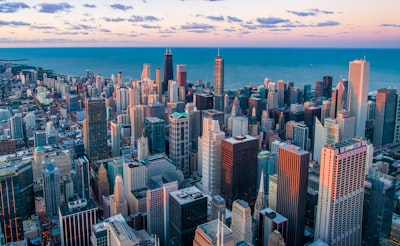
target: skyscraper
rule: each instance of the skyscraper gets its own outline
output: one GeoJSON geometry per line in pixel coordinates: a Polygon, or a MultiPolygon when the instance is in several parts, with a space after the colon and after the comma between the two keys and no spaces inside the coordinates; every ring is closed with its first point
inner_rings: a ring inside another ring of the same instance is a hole
{"type": "Polygon", "coordinates": [[[351,139],[332,145],[323,146],[321,157],[320,183],[319,188],[317,215],[315,229],[315,240],[320,239],[330,245],[361,245],[362,212],[364,193],[364,178],[366,165],[367,151],[367,145],[366,141],[357,139],[351,139]]]}
{"type": "Polygon", "coordinates": [[[222,145],[222,164],[221,187],[221,195],[226,199],[227,207],[231,208],[234,200],[241,199],[246,201],[251,204],[255,201],[257,195],[256,191],[257,175],[257,158],[259,139],[248,135],[244,136],[238,136],[222,140],[221,147],[222,145]]]}
{"type": "Polygon", "coordinates": [[[115,180],[114,193],[112,198],[110,198],[110,215],[113,216],[119,214],[119,213],[126,217],[128,216],[128,206],[127,201],[125,197],[123,180],[121,175],[116,175],[115,180]]]}
{"type": "Polygon", "coordinates": [[[294,245],[298,246],[303,245],[303,240],[305,224],[306,210],[306,198],[307,192],[308,172],[309,152],[303,150],[299,147],[294,145],[284,145],[279,147],[279,160],[278,173],[277,198],[276,211],[284,216],[288,219],[288,238],[286,243],[289,245],[294,245]]]}
{"type": "Polygon", "coordinates": [[[178,87],[187,87],[187,69],[185,64],[178,64],[177,67],[177,77],[178,87]]]}
{"type": "Polygon", "coordinates": [[[332,100],[330,114],[330,118],[336,119],[335,118],[337,117],[337,113],[347,108],[347,93],[343,80],[340,80],[334,90],[332,96],[332,100]]]}
{"type": "Polygon", "coordinates": [[[129,90],[126,88],[117,86],[116,89],[115,94],[116,92],[116,99],[115,97],[116,103],[116,109],[117,113],[119,113],[123,110],[126,110],[128,106],[129,102],[129,90]]]}
{"type": "Polygon", "coordinates": [[[211,195],[220,194],[221,190],[221,141],[225,138],[225,134],[222,130],[221,132],[218,121],[208,118],[203,118],[203,123],[202,148],[202,182],[206,192],[211,195]]]}
{"type": "Polygon", "coordinates": [[[97,213],[98,207],[93,199],[89,198],[90,199],[77,199],[73,201],[61,205],[58,211],[60,228],[61,246],[90,245],[90,237],[92,225],[96,224],[97,220],[97,213]]]}
{"type": "Polygon", "coordinates": [[[11,138],[14,139],[22,139],[24,136],[23,128],[23,124],[22,115],[19,113],[16,114],[10,117],[10,122],[11,138]]]}
{"type": "Polygon", "coordinates": [[[46,211],[47,216],[50,218],[56,215],[58,211],[58,207],[61,202],[61,181],[60,172],[55,163],[54,159],[49,162],[43,162],[43,191],[45,201],[46,211]]]}
{"type": "Polygon", "coordinates": [[[361,60],[355,60],[349,63],[349,77],[348,75],[349,83],[348,93],[349,99],[349,110],[352,114],[356,116],[356,136],[363,138],[365,135],[365,127],[367,111],[368,90],[370,67],[370,63],[360,59],[361,60]]]}
{"type": "Polygon", "coordinates": [[[107,129],[106,112],[105,99],[86,99],[85,103],[85,107],[86,117],[83,124],[83,129],[84,143],[86,154],[88,158],[91,162],[107,158],[108,154],[107,147],[107,129]]]}
{"type": "Polygon", "coordinates": [[[164,153],[165,153],[165,120],[154,117],[146,117],[145,120],[145,131],[146,135],[148,138],[149,147],[149,151],[151,154],[164,153]]]}
{"type": "Polygon", "coordinates": [[[394,89],[379,89],[376,97],[376,101],[375,122],[374,131],[373,142],[375,146],[383,146],[393,142],[394,134],[395,121],[396,115],[395,116],[396,108],[396,103],[397,91],[394,89]]]}
{"type": "Polygon", "coordinates": [[[192,245],[197,226],[207,222],[207,197],[202,194],[197,188],[193,187],[187,188],[172,192],[169,195],[169,223],[170,227],[169,236],[169,245],[192,245]]]}
{"type": "Polygon", "coordinates": [[[111,136],[112,155],[114,157],[120,156],[120,151],[121,133],[121,126],[120,124],[113,121],[112,120],[110,124],[111,136]]]}
{"type": "Polygon", "coordinates": [[[166,49],[166,51],[164,55],[164,71],[163,88],[163,93],[167,91],[168,89],[168,81],[174,79],[173,72],[173,65],[172,54],[171,49],[166,49]]]}
{"type": "Polygon", "coordinates": [[[337,122],[339,126],[339,140],[344,140],[352,138],[356,136],[356,117],[348,111],[342,111],[337,114],[337,122]]]}
{"type": "Polygon", "coordinates": [[[221,221],[217,219],[214,219],[197,227],[193,243],[193,246],[211,246],[218,245],[233,246],[234,244],[233,235],[232,230],[228,227],[221,221]]]}
{"type": "Polygon", "coordinates": [[[169,142],[169,158],[171,159],[178,169],[182,171],[185,177],[188,177],[190,173],[189,166],[190,141],[189,140],[189,117],[185,112],[181,113],[175,112],[169,116],[170,125],[169,132],[170,141],[169,142]]]}
{"type": "Polygon", "coordinates": [[[242,241],[249,242],[251,243],[253,238],[252,229],[252,224],[251,209],[248,203],[247,202],[240,199],[233,201],[232,210],[232,220],[230,228],[231,229],[233,233],[233,237],[235,244],[236,244],[242,241]]]}
{"type": "Polygon", "coordinates": [[[163,92],[163,86],[161,78],[161,70],[158,66],[156,69],[156,79],[157,93],[159,100],[161,100],[163,92]]]}
{"type": "Polygon", "coordinates": [[[143,116],[143,107],[140,105],[137,106],[130,106],[129,109],[129,114],[131,125],[131,145],[134,145],[136,140],[143,136],[143,121],[144,123],[143,116]]]}
{"type": "Polygon", "coordinates": [[[256,201],[254,208],[254,212],[253,217],[258,223],[259,221],[259,212],[266,207],[266,203],[264,187],[264,174],[262,170],[260,180],[258,193],[256,201]]]}
{"type": "Polygon", "coordinates": [[[288,232],[288,222],[287,218],[278,213],[272,209],[270,208],[266,208],[260,211],[259,212],[259,216],[260,218],[258,226],[257,241],[258,245],[270,245],[269,243],[267,244],[269,238],[274,231],[278,231],[286,242],[287,238],[288,232]]]}
{"type": "Polygon", "coordinates": [[[0,215],[0,226],[4,235],[5,243],[14,242],[23,239],[24,235],[23,224],[23,220],[28,219],[34,212],[34,194],[33,183],[32,164],[30,160],[28,161],[24,161],[13,163],[2,163],[2,166],[0,174],[0,209],[2,212],[0,215]]]}
{"type": "Polygon", "coordinates": [[[396,105],[395,123],[394,138],[394,143],[399,143],[400,141],[400,91],[397,92],[396,105]]]}
{"type": "Polygon", "coordinates": [[[220,55],[219,50],[218,48],[218,53],[214,61],[214,94],[216,95],[215,99],[215,103],[214,107],[215,109],[220,111],[224,111],[224,96],[223,98],[224,92],[224,60],[220,55]]]}
{"type": "Polygon", "coordinates": [[[322,92],[322,96],[323,96],[328,99],[332,97],[332,77],[327,75],[323,77],[322,92]]]}

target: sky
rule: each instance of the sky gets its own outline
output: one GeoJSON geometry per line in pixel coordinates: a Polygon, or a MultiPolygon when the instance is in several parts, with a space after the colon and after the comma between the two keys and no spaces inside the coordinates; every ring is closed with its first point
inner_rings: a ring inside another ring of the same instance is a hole
{"type": "Polygon", "coordinates": [[[101,47],[105,46],[128,47],[355,47],[400,48],[400,0],[394,0],[337,0],[333,1],[313,0],[161,0],[121,0],[117,1],[91,0],[18,0],[14,1],[0,0],[0,47],[101,47]]]}

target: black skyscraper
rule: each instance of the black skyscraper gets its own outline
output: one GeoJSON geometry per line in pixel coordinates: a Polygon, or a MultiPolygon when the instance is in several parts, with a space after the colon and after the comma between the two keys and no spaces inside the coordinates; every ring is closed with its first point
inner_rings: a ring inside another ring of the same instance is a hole
{"type": "Polygon", "coordinates": [[[171,49],[167,49],[164,55],[164,78],[162,86],[163,86],[163,93],[167,91],[168,89],[168,82],[169,80],[173,80],[173,69],[172,54],[171,49]]]}

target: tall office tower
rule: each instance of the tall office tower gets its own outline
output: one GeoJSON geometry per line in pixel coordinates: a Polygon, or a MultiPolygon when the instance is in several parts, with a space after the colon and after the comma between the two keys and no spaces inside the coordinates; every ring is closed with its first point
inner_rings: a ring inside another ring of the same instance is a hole
{"type": "Polygon", "coordinates": [[[332,77],[327,75],[323,77],[322,92],[322,96],[323,96],[328,99],[332,97],[332,77]]]}
{"type": "Polygon", "coordinates": [[[125,197],[123,180],[121,175],[116,175],[115,180],[114,193],[112,198],[110,198],[110,215],[113,216],[118,214],[122,214],[122,216],[127,217],[128,215],[128,206],[127,201],[125,197]]]}
{"type": "Polygon", "coordinates": [[[242,199],[252,204],[256,200],[257,165],[257,158],[259,139],[248,135],[244,136],[238,136],[222,140],[221,146],[222,160],[221,191],[221,195],[226,199],[227,207],[232,208],[233,200],[242,199]]]}
{"type": "Polygon", "coordinates": [[[322,147],[324,146],[325,138],[325,129],[321,122],[317,119],[319,118],[315,118],[314,138],[313,141],[314,141],[313,146],[313,154],[312,159],[318,162],[319,164],[320,160],[322,147]]]}
{"type": "Polygon", "coordinates": [[[171,49],[166,49],[166,51],[164,55],[164,70],[163,89],[163,93],[167,91],[168,89],[168,84],[169,80],[173,80],[174,79],[173,72],[173,67],[172,54],[171,49]]]}
{"type": "Polygon", "coordinates": [[[280,232],[276,230],[274,230],[270,235],[268,239],[268,246],[286,246],[285,241],[280,232]]]}
{"type": "Polygon", "coordinates": [[[128,89],[129,99],[129,106],[133,107],[134,106],[140,105],[140,90],[136,88],[130,88],[128,89]]]}
{"type": "Polygon", "coordinates": [[[392,176],[382,173],[376,169],[377,170],[370,170],[367,175],[365,184],[364,197],[363,219],[362,223],[363,227],[363,232],[362,239],[363,245],[379,245],[379,242],[382,237],[387,237],[390,235],[392,223],[392,216],[394,209],[394,205],[396,181],[392,176]]]}
{"type": "Polygon", "coordinates": [[[152,189],[147,190],[146,196],[147,226],[147,231],[149,234],[156,235],[161,243],[161,245],[168,245],[168,227],[169,223],[168,208],[169,194],[174,191],[178,190],[178,185],[176,181],[174,181],[156,187],[152,189]]]}
{"type": "Polygon", "coordinates": [[[102,77],[100,75],[96,75],[95,78],[95,82],[98,93],[101,94],[103,89],[103,84],[102,77]]]}
{"type": "Polygon", "coordinates": [[[323,86],[322,81],[316,81],[315,86],[315,99],[318,101],[320,97],[322,97],[323,86]]]}
{"type": "Polygon", "coordinates": [[[137,105],[139,106],[129,107],[129,113],[131,125],[131,145],[134,145],[136,140],[140,138],[143,134],[143,121],[144,123],[143,116],[143,107],[140,106],[142,105],[137,105]]]}
{"type": "Polygon", "coordinates": [[[396,106],[395,122],[394,137],[394,143],[399,143],[400,141],[400,90],[397,91],[396,106]]]}
{"type": "Polygon", "coordinates": [[[207,222],[207,197],[202,194],[197,188],[193,187],[187,188],[172,192],[169,195],[169,245],[191,245],[193,242],[195,231],[197,226],[207,222]]]}
{"type": "Polygon", "coordinates": [[[116,109],[117,113],[119,113],[123,110],[126,110],[129,103],[129,92],[127,88],[121,87],[117,87],[116,90],[116,109]]]}
{"type": "Polygon", "coordinates": [[[374,131],[373,142],[375,146],[383,146],[387,144],[392,143],[394,138],[394,130],[395,122],[396,114],[395,116],[396,110],[396,103],[397,91],[394,89],[379,89],[376,97],[376,101],[375,122],[374,131]]]}
{"type": "Polygon", "coordinates": [[[35,147],[44,146],[48,145],[47,144],[47,136],[46,131],[37,131],[35,132],[34,145],[35,147]]]}
{"type": "Polygon", "coordinates": [[[254,208],[253,219],[259,222],[259,212],[265,208],[266,206],[266,200],[264,186],[264,174],[262,170],[260,177],[261,175],[258,193],[256,201],[254,208]]]}
{"type": "Polygon", "coordinates": [[[194,101],[195,105],[199,111],[200,110],[213,109],[213,100],[214,102],[213,95],[211,94],[199,93],[195,93],[194,96],[194,101]]]}
{"type": "Polygon", "coordinates": [[[231,111],[232,106],[230,102],[231,100],[229,95],[227,94],[225,94],[224,97],[224,111],[223,111],[225,115],[228,115],[231,111]]]}
{"type": "Polygon", "coordinates": [[[135,234],[133,230],[135,230],[126,223],[128,222],[117,220],[110,220],[112,221],[105,222],[107,229],[107,245],[140,245],[139,240],[139,239],[135,234]]]}
{"type": "Polygon", "coordinates": [[[362,212],[364,193],[364,178],[366,165],[367,151],[367,144],[365,140],[354,139],[350,139],[333,145],[328,145],[323,147],[321,157],[320,185],[319,186],[318,198],[317,215],[315,227],[315,240],[320,239],[330,245],[361,245],[362,216],[362,212]]]}
{"type": "Polygon", "coordinates": [[[367,105],[367,115],[366,130],[373,129],[374,127],[375,115],[376,107],[376,103],[374,101],[370,100],[368,100],[367,105]]]}
{"type": "MultiPolygon", "coordinates": [[[[24,120],[25,124],[25,128],[27,129],[32,128],[32,129],[36,129],[36,117],[34,112],[28,112],[25,117],[24,120]]],[[[3,117],[0,117],[3,120],[9,119],[10,117],[10,113],[7,108],[3,114],[2,112],[3,117]]]]}
{"type": "Polygon", "coordinates": [[[309,129],[309,137],[312,139],[314,135],[315,117],[317,117],[322,123],[321,118],[321,108],[312,106],[313,107],[305,108],[304,117],[304,122],[307,126],[309,129]]]}
{"type": "Polygon", "coordinates": [[[105,196],[109,196],[110,194],[109,184],[109,180],[107,176],[107,171],[104,166],[102,163],[98,169],[95,181],[95,185],[94,190],[95,196],[98,202],[102,202],[102,197],[105,196]]]}
{"type": "Polygon", "coordinates": [[[156,82],[157,90],[157,94],[159,98],[159,100],[161,100],[163,92],[163,87],[161,86],[163,86],[161,78],[161,70],[158,66],[156,69],[156,82]]]}
{"type": "Polygon", "coordinates": [[[203,224],[198,226],[196,230],[192,246],[210,246],[219,245],[234,246],[233,231],[221,221],[217,219],[215,219],[203,224]]]}
{"type": "Polygon", "coordinates": [[[178,102],[179,97],[178,96],[178,86],[176,82],[177,81],[170,80],[169,83],[168,90],[169,98],[169,102],[175,103],[178,102]]]}
{"type": "Polygon", "coordinates": [[[49,162],[42,162],[43,168],[43,192],[45,201],[46,211],[46,215],[50,218],[56,215],[58,211],[58,207],[61,202],[61,186],[60,182],[61,182],[60,172],[55,163],[54,159],[49,162]]]}
{"type": "Polygon", "coordinates": [[[255,137],[259,135],[259,122],[257,120],[256,114],[256,110],[253,106],[251,117],[250,115],[249,124],[249,131],[250,135],[255,137]]]}
{"type": "Polygon", "coordinates": [[[277,174],[273,174],[269,176],[269,182],[268,199],[268,207],[274,210],[276,210],[277,196],[277,188],[278,176],[277,174]]]}
{"type": "Polygon", "coordinates": [[[242,241],[249,242],[251,243],[253,238],[252,229],[252,224],[251,209],[249,205],[246,201],[240,199],[233,201],[232,210],[232,220],[231,225],[230,227],[233,233],[233,237],[235,244],[236,244],[242,241]]]}
{"type": "Polygon", "coordinates": [[[122,85],[123,81],[122,75],[122,71],[119,71],[117,77],[117,83],[118,85],[122,85]]]}
{"type": "Polygon", "coordinates": [[[82,198],[89,198],[90,190],[90,183],[89,176],[90,174],[89,169],[90,171],[89,165],[89,161],[85,156],[74,160],[73,163],[73,168],[76,172],[75,188],[74,189],[80,196],[82,198]]]}
{"type": "Polygon", "coordinates": [[[339,125],[336,119],[328,118],[325,121],[324,129],[323,146],[327,145],[328,144],[329,145],[337,143],[341,140],[345,140],[344,139],[340,139],[340,130],[339,125]]]}
{"type": "Polygon", "coordinates": [[[107,146],[107,127],[106,114],[105,99],[85,99],[85,107],[86,117],[83,124],[83,130],[84,144],[86,152],[88,159],[92,162],[99,160],[105,159],[108,155],[107,146]]]}
{"type": "MultiPolygon", "coordinates": [[[[278,96],[278,107],[283,107],[284,105],[284,100],[285,98],[284,96],[285,92],[284,94],[286,87],[285,82],[282,80],[278,80],[278,90],[277,88],[278,96]]],[[[271,104],[270,106],[272,106],[271,104]]]]}
{"type": "Polygon", "coordinates": [[[303,94],[303,98],[304,102],[308,102],[310,101],[312,96],[311,93],[311,85],[309,84],[305,85],[304,84],[303,94]]]}
{"type": "Polygon", "coordinates": [[[324,125],[325,118],[329,118],[330,117],[331,103],[329,100],[325,100],[322,102],[321,115],[321,123],[324,125]]]}
{"type": "Polygon", "coordinates": [[[190,151],[189,130],[190,127],[189,122],[189,117],[185,112],[181,113],[175,112],[169,116],[170,125],[169,132],[170,141],[169,142],[169,157],[177,168],[182,171],[185,177],[189,177],[189,155],[190,151]]]}
{"type": "Polygon", "coordinates": [[[154,117],[146,117],[145,120],[145,134],[148,138],[149,147],[149,151],[151,154],[164,153],[165,153],[165,121],[162,119],[154,117]]]}
{"type": "Polygon", "coordinates": [[[365,60],[355,60],[349,63],[349,77],[348,75],[349,83],[348,93],[349,97],[349,110],[352,114],[356,116],[356,136],[364,138],[365,134],[365,127],[367,111],[368,90],[370,67],[370,63],[365,60]]]}
{"type": "MultiPolygon", "coordinates": [[[[223,111],[218,111],[214,109],[209,109],[211,110],[204,110],[200,113],[202,113],[202,118],[209,118],[215,120],[217,120],[220,128],[222,130],[224,126],[224,115],[223,111]]],[[[201,123],[203,123],[202,121],[201,123]]]]}
{"type": "Polygon", "coordinates": [[[342,111],[338,113],[337,118],[337,122],[339,126],[339,139],[342,140],[350,139],[356,136],[356,117],[348,111],[342,111]]]}
{"type": "Polygon", "coordinates": [[[257,234],[258,236],[256,240],[257,245],[269,245],[268,240],[273,232],[275,231],[279,232],[284,241],[288,240],[287,239],[288,231],[288,219],[270,208],[266,208],[258,212],[260,218],[259,223],[257,228],[258,232],[257,234]]]}
{"type": "MultiPolygon", "coordinates": [[[[121,156],[121,158],[114,158],[110,161],[107,162],[107,174],[110,186],[109,189],[111,193],[114,189],[115,183],[115,178],[117,174],[123,175],[123,168],[124,160],[121,156]]],[[[124,176],[124,180],[126,180],[125,178],[124,176]]]]}
{"type": "Polygon", "coordinates": [[[121,136],[121,125],[118,123],[113,121],[112,120],[110,124],[111,136],[112,155],[114,157],[120,156],[120,152],[121,136]]]}
{"type": "Polygon", "coordinates": [[[22,139],[24,138],[23,125],[22,115],[20,113],[14,114],[16,115],[11,116],[9,122],[10,122],[11,138],[14,139],[22,139]]]}
{"type": "Polygon", "coordinates": [[[151,77],[150,72],[150,65],[149,63],[145,63],[144,62],[142,71],[141,76],[141,80],[148,79],[152,78],[151,77]]]}
{"type": "Polygon", "coordinates": [[[224,93],[224,60],[220,55],[219,49],[218,48],[218,53],[214,61],[214,93],[217,95],[223,95],[224,93]]]}
{"type": "Polygon", "coordinates": [[[218,219],[218,218],[224,223],[225,223],[226,215],[226,204],[225,200],[222,196],[218,195],[213,195],[210,204],[210,210],[211,220],[218,219]]]}
{"type": "Polygon", "coordinates": [[[278,122],[279,130],[279,136],[281,139],[285,139],[286,133],[285,121],[285,117],[283,112],[281,112],[279,118],[278,122]]]}
{"type": "Polygon", "coordinates": [[[340,80],[334,90],[332,96],[332,100],[330,114],[330,118],[336,119],[338,112],[343,111],[341,110],[346,109],[347,103],[347,93],[343,80],[340,80]]]}
{"type": "Polygon", "coordinates": [[[263,177],[264,181],[264,188],[263,188],[265,192],[268,192],[269,188],[269,175],[278,173],[277,172],[278,164],[278,158],[277,153],[266,151],[262,151],[258,153],[257,176],[257,187],[260,187],[261,177],[263,177]]]}
{"type": "Polygon", "coordinates": [[[178,87],[187,87],[187,69],[185,64],[178,64],[176,68],[177,72],[177,77],[178,87]]]}
{"type": "Polygon", "coordinates": [[[4,235],[5,243],[13,242],[24,239],[23,221],[29,218],[34,212],[34,194],[33,183],[32,164],[30,160],[12,163],[2,163],[2,166],[0,174],[0,208],[2,212],[0,215],[0,224],[4,235]]]}
{"type": "Polygon", "coordinates": [[[212,195],[220,194],[221,190],[221,141],[225,138],[225,134],[220,128],[218,121],[208,118],[203,118],[203,133],[201,138],[202,148],[202,182],[206,193],[212,195]]]}
{"type": "Polygon", "coordinates": [[[248,99],[248,103],[249,115],[252,111],[254,107],[255,108],[257,120],[259,123],[261,120],[262,108],[263,100],[262,102],[261,98],[253,97],[255,95],[251,95],[253,96],[248,99]]]}
{"type": "Polygon", "coordinates": [[[98,207],[93,199],[89,198],[90,199],[79,199],[60,205],[58,210],[60,230],[61,244],[63,246],[90,245],[90,241],[91,229],[93,225],[97,223],[97,215],[98,207]]]}
{"type": "Polygon", "coordinates": [[[138,140],[137,147],[138,153],[138,157],[137,157],[139,161],[143,161],[147,159],[149,156],[148,139],[148,138],[143,136],[139,139],[138,140]]]}
{"type": "Polygon", "coordinates": [[[293,141],[294,145],[301,147],[304,150],[308,150],[308,135],[309,128],[304,124],[300,123],[296,123],[293,127],[293,141]]]}
{"type": "Polygon", "coordinates": [[[267,104],[269,107],[269,108],[273,109],[274,108],[278,108],[279,106],[279,95],[278,93],[273,91],[269,91],[268,93],[267,104]]]}
{"type": "Polygon", "coordinates": [[[303,245],[303,240],[305,224],[307,187],[308,177],[308,172],[309,152],[303,150],[299,147],[294,145],[284,145],[279,147],[279,158],[278,175],[276,211],[284,216],[288,218],[288,232],[287,245],[303,245]]]}
{"type": "Polygon", "coordinates": [[[267,104],[267,109],[265,110],[263,110],[261,122],[261,130],[265,131],[266,133],[269,130],[274,130],[275,128],[275,120],[270,118],[269,117],[269,107],[267,104]]]}

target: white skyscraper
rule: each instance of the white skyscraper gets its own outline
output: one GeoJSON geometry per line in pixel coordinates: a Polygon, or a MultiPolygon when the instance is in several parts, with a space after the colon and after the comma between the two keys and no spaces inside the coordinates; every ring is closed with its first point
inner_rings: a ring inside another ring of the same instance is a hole
{"type": "Polygon", "coordinates": [[[115,182],[114,191],[113,197],[110,198],[110,214],[111,216],[116,215],[120,213],[125,217],[129,216],[128,215],[128,206],[127,201],[125,197],[124,190],[124,186],[122,176],[118,173],[115,178],[115,182]]]}
{"type": "Polygon", "coordinates": [[[144,121],[143,116],[143,107],[140,105],[136,106],[129,106],[129,114],[131,125],[131,144],[133,145],[135,140],[139,139],[143,134],[143,125],[144,121]]]}
{"type": "Polygon", "coordinates": [[[118,123],[113,121],[112,120],[110,124],[111,134],[112,153],[113,158],[114,157],[120,156],[120,151],[121,133],[121,125],[118,123]]]}
{"type": "Polygon", "coordinates": [[[135,106],[140,105],[140,90],[135,88],[130,88],[128,89],[129,99],[129,105],[131,106],[135,106]]]}
{"type": "Polygon", "coordinates": [[[221,174],[221,141],[225,138],[225,134],[220,128],[218,120],[214,120],[210,118],[203,118],[203,124],[202,147],[202,180],[205,190],[208,194],[213,195],[220,194],[221,174]]]}
{"type": "Polygon", "coordinates": [[[169,91],[168,89],[169,95],[169,102],[178,102],[179,97],[178,96],[178,85],[176,81],[174,81],[170,80],[169,83],[169,91]]]}
{"type": "Polygon", "coordinates": [[[43,168],[43,192],[45,200],[46,209],[46,213],[48,217],[52,217],[56,215],[58,211],[58,207],[61,202],[60,172],[55,163],[54,159],[49,162],[42,162],[43,168]]]}
{"type": "Polygon", "coordinates": [[[116,87],[116,110],[118,113],[122,111],[122,110],[126,110],[129,103],[129,96],[128,89],[126,88],[116,87]]]}
{"type": "Polygon", "coordinates": [[[365,171],[367,159],[367,141],[358,139],[352,139],[323,147],[321,157],[321,165],[317,215],[315,227],[315,240],[320,239],[330,245],[361,245],[361,239],[362,225],[365,171]]]}
{"type": "Polygon", "coordinates": [[[364,138],[365,134],[365,125],[367,117],[367,110],[368,90],[370,67],[370,63],[360,59],[361,60],[355,60],[349,63],[349,78],[348,76],[349,84],[348,83],[349,89],[348,93],[349,97],[349,109],[352,114],[356,116],[356,135],[359,137],[364,138]]]}
{"type": "Polygon", "coordinates": [[[233,232],[233,236],[235,243],[235,244],[242,241],[251,242],[252,242],[252,219],[250,205],[249,207],[248,203],[243,200],[236,200],[233,202],[232,209],[232,222],[230,228],[233,232]]]}

